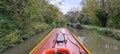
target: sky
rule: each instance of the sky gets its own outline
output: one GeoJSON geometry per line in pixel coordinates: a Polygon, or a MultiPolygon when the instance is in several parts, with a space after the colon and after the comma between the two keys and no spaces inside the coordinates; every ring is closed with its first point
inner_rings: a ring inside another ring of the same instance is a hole
{"type": "Polygon", "coordinates": [[[64,14],[65,14],[70,10],[72,9],[70,8],[77,7],[79,6],[79,9],[81,9],[80,6],[80,2],[83,0],[59,0],[55,1],[57,0],[54,0],[50,1],[50,4],[52,4],[58,7],[60,11],[64,14]],[[62,2],[62,5],[58,4],[58,2],[62,2]]]}

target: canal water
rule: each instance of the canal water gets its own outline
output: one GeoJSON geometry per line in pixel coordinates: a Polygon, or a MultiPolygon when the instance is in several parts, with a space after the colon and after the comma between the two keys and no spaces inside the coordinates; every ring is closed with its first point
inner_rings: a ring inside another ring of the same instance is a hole
{"type": "Polygon", "coordinates": [[[74,35],[78,35],[77,36],[82,43],[86,46],[91,53],[92,54],[120,54],[120,41],[117,40],[113,38],[108,37],[104,35],[101,35],[95,32],[95,31],[81,30],[72,29],[72,31],[76,34],[74,35]]]}
{"type": "MultiPolygon", "coordinates": [[[[88,49],[91,53],[92,54],[120,54],[120,41],[117,40],[109,37],[107,37],[103,35],[101,35],[95,32],[96,31],[82,30],[70,29],[79,39],[86,47],[87,49],[88,47],[88,49]]],[[[42,38],[48,33],[49,33],[50,30],[49,30],[47,31],[46,31],[42,33],[39,34],[39,35],[31,37],[31,38],[25,41],[25,42],[18,45],[13,48],[10,49],[2,53],[0,53],[1,54],[28,54],[34,46],[38,43],[39,43],[39,40],[40,42],[42,38]]]]}

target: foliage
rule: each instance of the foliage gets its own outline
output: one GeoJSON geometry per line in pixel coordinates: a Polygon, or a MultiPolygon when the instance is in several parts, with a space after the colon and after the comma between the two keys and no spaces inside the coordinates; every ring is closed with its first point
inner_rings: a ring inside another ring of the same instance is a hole
{"type": "MultiPolygon", "coordinates": [[[[4,51],[5,49],[9,48],[9,45],[13,44],[17,44],[24,41],[25,40],[31,37],[34,33],[43,31],[47,29],[55,22],[60,23],[64,21],[64,19],[63,19],[59,21],[58,20],[58,19],[61,15],[63,18],[63,14],[59,12],[58,8],[50,4],[44,0],[0,0],[0,52],[4,51]]],[[[56,23],[55,25],[57,25],[56,23]]]]}
{"type": "Polygon", "coordinates": [[[82,13],[85,13],[83,14],[88,15],[93,18],[93,21],[94,19],[96,23],[99,23],[99,26],[106,27],[107,26],[113,28],[119,28],[120,25],[119,20],[120,20],[119,16],[120,12],[119,13],[120,3],[119,4],[120,0],[85,0],[87,1],[83,3],[83,8],[82,13]]]}
{"type": "Polygon", "coordinates": [[[58,9],[56,7],[55,9],[53,5],[46,5],[48,6],[44,9],[43,9],[41,13],[42,13],[43,18],[45,18],[44,21],[45,22],[48,24],[52,24],[58,15],[57,12],[58,14],[58,9]],[[49,9],[48,10],[48,8],[49,8],[49,9]],[[53,12],[54,12],[54,13],[53,14],[53,12]]]}
{"type": "MultiPolygon", "coordinates": [[[[16,43],[19,39],[16,35],[16,31],[14,32],[12,32],[5,37],[4,36],[4,41],[2,42],[6,41],[5,42],[12,43],[16,43]]],[[[7,44],[8,43],[6,43],[6,44],[7,44]]]]}
{"type": "Polygon", "coordinates": [[[67,17],[68,22],[76,23],[78,21],[78,17],[79,17],[78,11],[70,11],[66,14],[65,15],[66,19],[67,17]]]}
{"type": "Polygon", "coordinates": [[[97,25],[99,23],[94,22],[96,21],[91,18],[93,17],[90,17],[90,16],[83,13],[80,12],[82,11],[70,11],[64,16],[66,16],[67,22],[78,23],[79,21],[80,24],[91,25],[97,25]]]}
{"type": "Polygon", "coordinates": [[[45,23],[39,23],[41,22],[37,23],[34,23],[32,24],[33,28],[34,31],[38,32],[39,31],[43,31],[49,27],[49,25],[45,23]]]}
{"type": "Polygon", "coordinates": [[[87,15],[81,15],[83,14],[79,15],[83,17],[79,17],[79,21],[81,24],[88,25],[94,25],[95,23],[95,22],[92,18],[87,15]]]}
{"type": "Polygon", "coordinates": [[[106,27],[107,19],[107,14],[104,9],[97,9],[96,14],[96,15],[101,23],[102,28],[103,27],[106,27]]]}

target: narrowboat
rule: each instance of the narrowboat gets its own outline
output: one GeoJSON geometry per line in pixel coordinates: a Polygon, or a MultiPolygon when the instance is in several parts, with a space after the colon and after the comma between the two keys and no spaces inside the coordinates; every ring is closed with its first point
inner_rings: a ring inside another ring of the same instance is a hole
{"type": "Polygon", "coordinates": [[[55,28],[46,36],[45,37],[45,38],[36,45],[29,53],[30,54],[91,54],[88,50],[80,41],[81,40],[78,40],[76,36],[70,31],[66,28],[55,28]]]}

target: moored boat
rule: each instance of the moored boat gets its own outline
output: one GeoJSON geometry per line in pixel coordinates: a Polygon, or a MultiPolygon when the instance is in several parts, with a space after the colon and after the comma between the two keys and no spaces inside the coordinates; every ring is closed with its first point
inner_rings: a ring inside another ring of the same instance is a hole
{"type": "Polygon", "coordinates": [[[30,54],[91,54],[83,44],[78,40],[74,34],[67,29],[65,28],[56,28],[52,30],[43,40],[32,49],[29,53],[30,54]]]}

